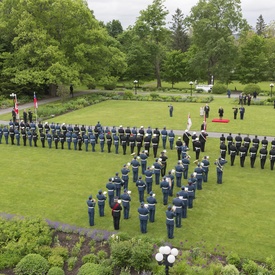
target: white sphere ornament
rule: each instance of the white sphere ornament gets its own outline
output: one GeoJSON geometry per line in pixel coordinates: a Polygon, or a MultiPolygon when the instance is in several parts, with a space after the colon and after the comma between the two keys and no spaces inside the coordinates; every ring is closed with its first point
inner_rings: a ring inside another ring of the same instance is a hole
{"type": "Polygon", "coordinates": [[[155,256],[155,259],[159,262],[163,260],[163,254],[159,253],[158,252],[155,256]]]}
{"type": "Polygon", "coordinates": [[[159,253],[164,254],[165,254],[165,247],[163,246],[162,245],[159,249],[159,253]]]}
{"type": "Polygon", "coordinates": [[[171,254],[175,256],[175,258],[178,254],[178,249],[177,248],[173,248],[172,250],[171,248],[171,254]]]}
{"type": "Polygon", "coordinates": [[[165,246],[164,254],[168,255],[169,253],[170,255],[171,249],[169,246],[165,246]]]}
{"type": "Polygon", "coordinates": [[[173,255],[169,255],[167,259],[170,264],[171,262],[171,264],[175,262],[175,256],[173,255]]]}

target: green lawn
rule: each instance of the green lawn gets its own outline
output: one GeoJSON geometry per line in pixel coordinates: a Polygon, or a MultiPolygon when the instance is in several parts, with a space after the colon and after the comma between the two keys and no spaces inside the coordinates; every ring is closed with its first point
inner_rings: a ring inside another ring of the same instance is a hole
{"type": "MultiPolygon", "coordinates": [[[[40,143],[38,148],[22,147],[1,144],[1,167],[2,173],[0,210],[4,212],[26,216],[34,216],[39,215],[48,219],[83,227],[88,227],[86,200],[90,194],[96,195],[99,189],[106,190],[105,185],[110,177],[121,171],[122,165],[132,160],[130,154],[123,156],[120,149],[120,155],[100,153],[98,148],[96,153],[81,151],[41,148],[40,143]]],[[[242,257],[262,260],[274,253],[275,246],[272,240],[275,223],[275,219],[273,214],[275,194],[273,172],[269,168],[269,160],[262,171],[259,166],[259,158],[255,169],[251,169],[247,160],[244,168],[240,168],[238,158],[234,167],[226,165],[224,175],[224,184],[216,185],[216,175],[214,163],[219,151],[219,141],[215,139],[208,139],[205,154],[210,155],[211,165],[209,182],[203,185],[203,190],[197,192],[197,198],[194,203],[194,209],[188,211],[188,218],[183,221],[183,228],[175,230],[175,238],[172,242],[176,247],[181,242],[185,243],[185,247],[197,246],[204,239],[206,248],[212,253],[217,246],[221,247],[219,253],[235,251],[242,257]]],[[[103,125],[144,126],[161,127],[165,125],[170,129],[185,129],[188,111],[192,115],[193,124],[191,131],[198,129],[203,119],[199,115],[199,104],[174,103],[175,110],[173,119],[168,116],[168,103],[119,101],[107,101],[90,107],[55,118],[54,122],[76,123],[90,125],[94,125],[99,119],[103,125]]],[[[274,135],[274,130],[270,129],[271,119],[264,110],[270,107],[250,106],[243,121],[237,120],[225,125],[208,123],[208,131],[252,133],[274,135]]],[[[166,241],[165,208],[162,204],[162,195],[159,187],[154,186],[158,203],[155,224],[148,224],[148,235],[153,237],[158,236],[166,241]]],[[[130,181],[129,188],[132,192],[131,217],[128,221],[121,220],[121,231],[133,235],[140,235],[137,209],[139,204],[136,186],[130,181]]],[[[106,217],[100,218],[96,210],[95,229],[113,230],[112,220],[110,210],[106,207],[106,217]]],[[[210,104],[211,110],[210,118],[216,117],[217,109],[220,105],[224,106],[226,115],[229,111],[232,117],[232,104],[230,99],[220,98],[210,104]]],[[[167,150],[168,159],[168,169],[172,169],[176,164],[176,152],[167,150]]],[[[153,164],[153,159],[151,155],[147,164],[153,164]]],[[[194,153],[190,151],[191,160],[195,160],[194,153]]],[[[192,164],[190,169],[194,169],[196,164],[192,164]]]]}

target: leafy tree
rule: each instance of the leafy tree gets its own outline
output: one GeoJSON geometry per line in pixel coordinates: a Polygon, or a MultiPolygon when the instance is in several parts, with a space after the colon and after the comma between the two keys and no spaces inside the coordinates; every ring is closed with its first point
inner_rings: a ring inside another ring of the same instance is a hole
{"type": "Polygon", "coordinates": [[[183,80],[185,72],[184,59],[184,55],[179,49],[178,51],[174,50],[175,51],[168,52],[166,55],[166,59],[164,62],[163,71],[163,75],[165,81],[173,83],[172,84],[172,89],[174,85],[174,84],[183,80]]]}
{"type": "Polygon", "coordinates": [[[106,28],[110,36],[114,37],[112,38],[117,38],[119,34],[121,34],[123,32],[123,28],[120,21],[118,20],[113,20],[111,21],[110,21],[106,24],[106,28]]]}
{"type": "Polygon", "coordinates": [[[246,21],[242,19],[241,6],[240,0],[200,0],[197,5],[192,8],[191,13],[187,20],[192,31],[192,40],[193,46],[192,51],[193,55],[190,55],[190,66],[197,75],[196,79],[208,80],[209,85],[213,74],[215,78],[220,78],[225,82],[229,82],[229,75],[223,74],[226,72],[230,72],[234,69],[236,58],[236,48],[235,41],[233,38],[233,34],[247,27],[246,21]]]}
{"type": "Polygon", "coordinates": [[[172,33],[171,32],[172,38],[172,49],[175,50],[180,50],[183,52],[187,51],[187,48],[188,50],[190,44],[190,40],[187,34],[187,31],[185,25],[184,16],[181,10],[179,9],[178,8],[173,16],[172,14],[172,20],[170,29],[172,33]]]}
{"type": "Polygon", "coordinates": [[[166,23],[165,20],[168,13],[166,9],[163,4],[164,0],[154,0],[152,4],[148,6],[147,10],[142,10],[134,26],[133,30],[138,37],[140,41],[143,45],[145,50],[150,54],[150,61],[154,68],[155,72],[155,76],[157,80],[157,87],[161,87],[161,64],[163,59],[165,55],[166,46],[166,42],[169,36],[169,31],[165,28],[166,23]]]}
{"type": "Polygon", "coordinates": [[[265,23],[262,15],[260,15],[257,20],[256,27],[256,33],[259,35],[263,35],[265,31],[266,24],[265,23]]]}
{"type": "Polygon", "coordinates": [[[239,60],[237,68],[238,75],[240,82],[244,84],[253,83],[257,83],[266,79],[267,74],[266,69],[268,64],[268,60],[266,56],[265,45],[265,40],[263,37],[259,36],[253,32],[248,32],[247,34],[242,36],[240,40],[239,51],[239,60]]]}
{"type": "Polygon", "coordinates": [[[86,3],[81,0],[30,0],[26,2],[18,1],[13,5],[14,0],[3,0],[0,9],[0,32],[2,35],[3,50],[0,56],[2,63],[2,76],[17,85],[21,85],[34,84],[38,86],[46,84],[52,86],[55,91],[58,84],[78,84],[85,81],[86,76],[91,76],[98,81],[101,77],[115,74],[121,74],[126,70],[125,56],[117,47],[117,42],[107,34],[107,30],[99,25],[86,3]]]}

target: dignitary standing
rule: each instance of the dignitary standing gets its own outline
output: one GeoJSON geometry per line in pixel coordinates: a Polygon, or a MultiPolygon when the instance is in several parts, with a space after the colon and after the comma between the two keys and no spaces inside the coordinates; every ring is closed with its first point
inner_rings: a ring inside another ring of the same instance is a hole
{"type": "Polygon", "coordinates": [[[118,199],[117,196],[114,200],[114,201],[111,208],[112,208],[112,212],[114,228],[115,230],[119,230],[120,226],[120,222],[121,212],[122,208],[119,202],[118,203],[118,199]]]}

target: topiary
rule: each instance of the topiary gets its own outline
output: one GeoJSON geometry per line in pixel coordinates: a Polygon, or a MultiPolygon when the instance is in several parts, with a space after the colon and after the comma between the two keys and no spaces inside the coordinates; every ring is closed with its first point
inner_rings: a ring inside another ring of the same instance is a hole
{"type": "Polygon", "coordinates": [[[38,254],[29,254],[20,260],[20,261],[16,266],[14,270],[15,274],[18,275],[46,275],[49,269],[49,264],[47,260],[40,255],[38,254]]]}
{"type": "Polygon", "coordinates": [[[229,265],[224,266],[222,269],[220,274],[223,275],[238,275],[239,273],[238,269],[233,265],[229,264],[229,265]]]}
{"type": "Polygon", "coordinates": [[[227,93],[227,89],[225,85],[219,83],[215,84],[212,88],[212,93],[215,94],[225,94],[227,93]]]}
{"type": "Polygon", "coordinates": [[[65,275],[64,271],[59,267],[53,267],[48,271],[47,275],[65,275]]]}
{"type": "Polygon", "coordinates": [[[250,94],[252,95],[256,90],[257,95],[258,93],[258,96],[261,91],[261,89],[259,85],[255,84],[249,84],[245,86],[243,90],[243,93],[246,94],[250,94]]]}

